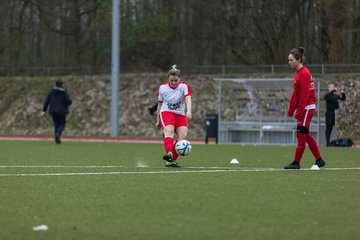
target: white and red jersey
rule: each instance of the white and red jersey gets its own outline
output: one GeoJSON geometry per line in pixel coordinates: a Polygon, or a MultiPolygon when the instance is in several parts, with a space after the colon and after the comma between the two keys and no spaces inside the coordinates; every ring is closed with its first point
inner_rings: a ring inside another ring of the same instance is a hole
{"type": "Polygon", "coordinates": [[[178,86],[175,88],[170,87],[170,83],[166,82],[159,87],[158,96],[158,101],[163,104],[162,105],[160,111],[161,112],[167,111],[182,115],[185,115],[186,108],[185,103],[185,97],[187,96],[191,96],[192,91],[190,87],[187,83],[183,82],[179,82],[178,86]]]}

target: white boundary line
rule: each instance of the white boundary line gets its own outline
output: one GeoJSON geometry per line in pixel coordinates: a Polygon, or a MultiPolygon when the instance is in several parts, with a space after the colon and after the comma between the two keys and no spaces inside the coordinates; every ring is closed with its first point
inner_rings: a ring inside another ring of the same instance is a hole
{"type": "MultiPolygon", "coordinates": [[[[8,173],[0,174],[0,177],[14,177],[49,176],[72,176],[95,175],[118,175],[141,174],[163,174],[186,173],[213,173],[236,172],[271,172],[278,171],[289,172],[293,172],[297,170],[285,170],[282,168],[237,168],[214,167],[186,167],[179,170],[170,169],[167,171],[146,171],[136,172],[132,171],[122,172],[117,171],[117,172],[112,171],[110,172],[81,172],[59,173],[8,173]],[[187,169],[201,169],[199,170],[185,170],[187,169]]],[[[156,167],[147,167],[125,166],[0,166],[0,168],[56,168],[60,167],[67,168],[75,168],[73,167],[82,168],[140,168],[158,168],[156,167]]],[[[360,167],[353,168],[325,168],[320,171],[333,171],[356,170],[360,170],[360,167]]],[[[310,169],[301,169],[300,171],[315,171],[310,169]]]]}

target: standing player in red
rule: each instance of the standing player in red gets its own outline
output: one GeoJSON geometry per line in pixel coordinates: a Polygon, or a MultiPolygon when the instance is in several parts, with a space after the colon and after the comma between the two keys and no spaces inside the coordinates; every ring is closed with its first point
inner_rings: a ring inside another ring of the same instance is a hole
{"type": "Polygon", "coordinates": [[[298,141],[293,162],[286,166],[285,169],[300,169],[300,163],[307,143],[315,159],[315,164],[319,167],[325,166],[325,162],[322,158],[317,144],[315,140],[309,132],[311,120],[315,112],[316,106],[316,93],[314,81],[309,70],[303,65],[304,55],[304,48],[298,47],[289,51],[288,62],[291,68],[295,70],[293,85],[293,91],[288,109],[288,116],[290,117],[294,116],[297,121],[297,130],[296,135],[298,141]]]}
{"type": "Polygon", "coordinates": [[[191,94],[192,92],[190,87],[187,83],[180,81],[180,70],[176,68],[176,64],[171,67],[173,68],[168,71],[168,81],[159,87],[158,96],[157,121],[155,126],[163,128],[164,140],[164,146],[166,154],[162,157],[166,162],[165,166],[170,167],[180,167],[176,161],[179,156],[175,149],[175,145],[177,141],[173,141],[176,133],[178,142],[179,141],[187,138],[188,130],[188,121],[192,119],[192,107],[191,94]]]}

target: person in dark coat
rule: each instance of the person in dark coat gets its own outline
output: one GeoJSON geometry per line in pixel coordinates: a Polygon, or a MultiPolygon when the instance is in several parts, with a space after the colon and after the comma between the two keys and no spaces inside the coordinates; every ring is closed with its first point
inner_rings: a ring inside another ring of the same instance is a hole
{"type": "Polygon", "coordinates": [[[66,125],[66,116],[69,112],[69,106],[73,103],[67,91],[63,86],[63,82],[61,80],[57,80],[52,90],[48,94],[44,102],[43,107],[42,115],[45,117],[47,110],[52,117],[54,125],[55,143],[60,144],[61,142],[61,137],[66,125]]]}
{"type": "Polygon", "coordinates": [[[339,100],[344,101],[346,100],[345,92],[341,91],[339,96],[336,92],[337,90],[335,84],[331,83],[329,84],[328,85],[328,90],[329,92],[325,94],[324,98],[326,102],[326,111],[325,115],[326,123],[326,133],[325,131],[327,145],[329,146],[330,144],[330,138],[333,127],[335,124],[335,116],[336,118],[335,112],[339,107],[339,100]]]}

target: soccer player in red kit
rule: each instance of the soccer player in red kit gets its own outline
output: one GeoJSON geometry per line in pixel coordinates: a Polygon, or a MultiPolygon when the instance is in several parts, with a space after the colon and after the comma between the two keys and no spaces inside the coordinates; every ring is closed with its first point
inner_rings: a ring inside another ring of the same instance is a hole
{"type": "Polygon", "coordinates": [[[158,96],[157,121],[155,126],[163,128],[165,154],[162,159],[166,161],[165,167],[181,167],[176,161],[179,156],[175,149],[175,145],[177,141],[173,141],[176,133],[178,141],[186,139],[188,132],[188,121],[192,119],[192,105],[191,96],[192,92],[190,87],[187,83],[180,81],[180,71],[174,64],[168,72],[168,81],[159,87],[158,96]]]}
{"type": "Polygon", "coordinates": [[[288,62],[291,68],[295,70],[293,85],[293,91],[288,109],[288,117],[294,117],[297,121],[297,130],[296,135],[298,141],[293,162],[283,168],[288,169],[300,169],[300,163],[307,143],[315,159],[315,164],[319,167],[325,166],[325,162],[322,158],[317,144],[315,140],[309,132],[311,120],[315,112],[316,106],[316,93],[314,81],[309,70],[303,65],[304,55],[304,48],[298,47],[289,51],[288,62]]]}

